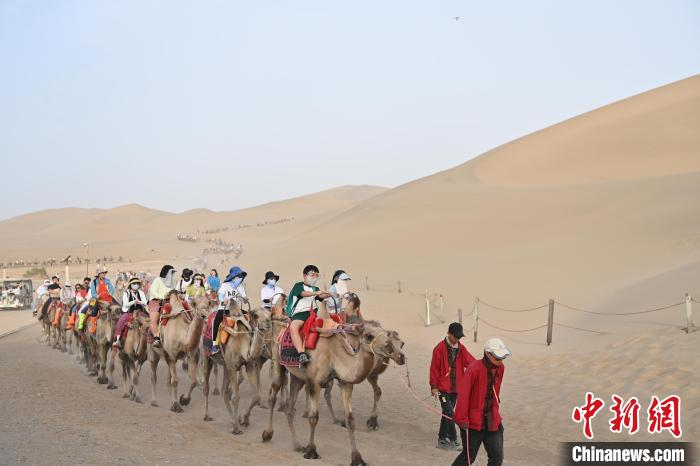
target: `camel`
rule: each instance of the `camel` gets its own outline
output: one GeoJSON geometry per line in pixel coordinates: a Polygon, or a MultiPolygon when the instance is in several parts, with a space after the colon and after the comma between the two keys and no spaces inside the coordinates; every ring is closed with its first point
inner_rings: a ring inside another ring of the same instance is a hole
{"type": "MultiPolygon", "coordinates": [[[[381,397],[382,391],[378,384],[378,377],[385,372],[391,359],[398,365],[404,365],[406,361],[405,356],[402,350],[404,343],[400,338],[398,332],[391,330],[386,330],[390,343],[390,347],[388,347],[386,353],[389,357],[376,357],[372,369],[368,375],[367,380],[373,388],[374,400],[372,410],[366,424],[370,430],[376,430],[379,428],[378,419],[378,403],[381,397]]],[[[350,294],[343,309],[344,314],[343,319],[350,323],[365,322],[359,311],[360,305],[360,301],[356,294],[350,294]]],[[[336,417],[332,405],[332,401],[331,394],[333,386],[332,380],[324,390],[324,397],[334,424],[339,424],[344,426],[344,422],[336,417]]]]}
{"type": "Polygon", "coordinates": [[[189,404],[192,392],[197,383],[196,375],[197,365],[197,350],[205,319],[209,312],[209,299],[202,297],[195,299],[191,318],[184,308],[177,291],[173,290],[166,297],[164,301],[169,303],[171,307],[167,325],[160,327],[160,332],[162,347],[158,349],[149,344],[148,358],[151,366],[151,406],[158,407],[156,395],[157,369],[160,359],[164,358],[169,368],[170,373],[171,411],[179,413],[183,411],[182,407],[189,404]],[[176,361],[187,358],[190,383],[188,394],[177,397],[177,389],[178,383],[176,361]]]}
{"type": "Polygon", "coordinates": [[[270,325],[270,313],[263,309],[257,309],[248,312],[250,319],[250,323],[243,313],[238,299],[232,299],[229,306],[229,316],[234,319],[233,327],[222,326],[223,330],[230,334],[226,343],[221,345],[220,353],[204,358],[204,421],[214,420],[209,415],[209,377],[214,365],[220,363],[223,367],[223,377],[221,390],[227,410],[232,422],[232,434],[237,435],[242,433],[241,426],[247,427],[252,409],[260,404],[259,367],[256,363],[260,356],[264,342],[264,334],[269,333],[270,325]],[[239,418],[239,371],[244,365],[249,381],[253,389],[253,398],[248,408],[243,416],[239,418]],[[231,397],[227,395],[231,389],[231,397]]]}
{"type": "MultiPolygon", "coordinates": [[[[319,459],[315,443],[315,430],[318,422],[320,389],[336,377],[341,382],[346,423],[351,445],[351,466],[366,465],[356,445],[355,436],[355,424],[352,412],[351,398],[354,385],[362,382],[369,374],[374,364],[375,356],[388,357],[388,350],[390,343],[387,333],[379,327],[366,324],[355,324],[332,332],[330,336],[319,338],[315,349],[306,349],[310,356],[310,363],[305,367],[287,367],[286,369],[290,374],[290,390],[287,411],[287,415],[294,451],[303,451],[306,459],[319,459]],[[309,416],[310,432],[309,442],[303,449],[298,441],[294,425],[295,405],[300,390],[305,384],[309,384],[310,404],[309,416]]],[[[263,433],[263,441],[271,440],[273,433],[272,422],[263,433]]],[[[274,410],[274,404],[269,409],[274,410]]]]}
{"type": "MultiPolygon", "coordinates": [[[[367,427],[371,430],[376,430],[379,428],[378,419],[378,404],[382,394],[382,391],[378,384],[378,377],[385,372],[391,359],[398,365],[404,365],[406,360],[402,348],[404,343],[400,338],[398,332],[391,330],[385,330],[389,339],[390,346],[386,348],[386,352],[384,356],[377,355],[374,359],[374,363],[367,377],[367,381],[372,386],[374,396],[373,407],[369,417],[366,422],[367,427]]],[[[345,423],[336,417],[332,405],[332,401],[331,394],[333,386],[333,379],[324,390],[324,397],[332,418],[334,424],[339,424],[345,427],[345,423]]]]}
{"type": "Polygon", "coordinates": [[[284,366],[281,365],[279,351],[279,338],[286,328],[289,321],[285,314],[285,310],[287,303],[287,296],[281,293],[280,297],[271,309],[271,328],[269,334],[265,336],[265,343],[261,356],[260,368],[267,358],[270,360],[270,388],[268,394],[268,404],[269,414],[268,431],[271,438],[266,438],[265,433],[263,436],[263,441],[267,441],[271,439],[272,423],[278,392],[282,397],[278,411],[285,411],[287,407],[287,372],[284,366]]]}
{"type": "Polygon", "coordinates": [[[123,342],[122,348],[118,350],[118,354],[121,361],[124,390],[123,398],[128,398],[138,403],[141,403],[138,388],[138,380],[142,366],[148,358],[148,351],[147,336],[149,325],[149,318],[147,313],[143,312],[136,312],[133,317],[133,321],[129,324],[129,330],[126,337],[123,342]]]}
{"type": "Polygon", "coordinates": [[[93,343],[95,344],[97,356],[97,361],[99,365],[97,382],[101,384],[107,384],[107,389],[117,389],[111,376],[113,372],[114,362],[114,355],[110,352],[117,320],[121,314],[121,305],[117,303],[112,303],[100,300],[98,303],[99,309],[93,343]],[[110,377],[107,376],[107,367],[108,357],[110,367],[109,371],[110,377]]]}

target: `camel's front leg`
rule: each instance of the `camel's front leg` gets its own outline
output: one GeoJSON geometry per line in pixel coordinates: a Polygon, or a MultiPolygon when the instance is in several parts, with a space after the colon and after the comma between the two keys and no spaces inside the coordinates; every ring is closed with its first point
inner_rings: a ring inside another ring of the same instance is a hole
{"type": "Polygon", "coordinates": [[[171,406],[170,411],[178,413],[184,412],[178,401],[177,396],[177,388],[178,384],[177,371],[177,360],[172,360],[166,354],[166,361],[168,365],[170,373],[170,384],[171,402],[171,406]]]}
{"type": "Polygon", "coordinates": [[[308,418],[310,426],[310,435],[308,444],[304,451],[304,458],[309,459],[316,459],[320,458],[317,452],[315,441],[315,432],[319,417],[319,405],[321,386],[315,383],[310,381],[307,383],[309,398],[309,406],[308,404],[309,413],[308,418]]]}
{"type": "Polygon", "coordinates": [[[115,367],[115,360],[117,353],[117,348],[113,348],[108,352],[109,362],[109,373],[107,389],[116,389],[117,387],[113,379],[115,367]]]}
{"type": "Polygon", "coordinates": [[[268,398],[269,417],[268,428],[263,432],[262,437],[263,442],[271,440],[274,432],[273,425],[273,418],[278,394],[284,383],[284,369],[282,369],[280,365],[275,365],[274,361],[273,359],[271,370],[271,380],[268,398]]]}
{"type": "Polygon", "coordinates": [[[225,404],[226,407],[232,422],[232,434],[237,435],[241,434],[242,430],[240,428],[238,417],[238,406],[240,399],[238,391],[238,372],[239,368],[231,368],[224,364],[223,372],[222,391],[225,404]],[[230,397],[228,396],[229,390],[232,390],[234,396],[230,397]],[[232,400],[235,408],[232,408],[232,400]]]}
{"type": "Polygon", "coordinates": [[[289,396],[287,402],[287,418],[292,440],[294,451],[301,451],[303,450],[298,440],[294,425],[295,407],[299,392],[305,383],[290,374],[290,381],[289,396]]]}
{"type": "Polygon", "coordinates": [[[346,425],[348,433],[350,437],[351,449],[351,466],[365,466],[367,465],[362,458],[360,453],[357,448],[355,437],[355,425],[352,411],[351,398],[353,389],[353,385],[349,383],[342,384],[342,398],[345,411],[346,425]]]}
{"type": "Polygon", "coordinates": [[[98,349],[99,375],[97,379],[98,383],[103,384],[107,384],[108,380],[106,375],[107,355],[108,350],[105,343],[98,343],[98,349]]]}
{"type": "Polygon", "coordinates": [[[121,361],[122,372],[123,386],[123,398],[130,398],[131,396],[132,390],[130,386],[130,382],[131,374],[130,376],[129,366],[126,358],[122,358],[121,361]]]}
{"type": "Polygon", "coordinates": [[[341,424],[341,420],[337,418],[334,412],[332,404],[332,389],[334,384],[334,380],[331,380],[328,384],[324,389],[324,398],[330,413],[332,417],[333,424],[341,424]]]}
{"type": "MultiPolygon", "coordinates": [[[[261,379],[261,375],[262,367],[264,364],[265,360],[261,356],[256,362],[257,378],[259,386],[260,384],[260,389],[262,389],[261,379]]],[[[259,404],[260,408],[264,409],[268,409],[268,401],[266,398],[260,397],[260,401],[259,404]]]]}
{"type": "Polygon", "coordinates": [[[187,363],[188,373],[190,381],[190,386],[186,396],[184,394],[180,396],[179,402],[182,406],[186,406],[190,403],[191,399],[191,395],[194,389],[197,385],[197,368],[198,364],[196,358],[195,352],[190,352],[187,356],[187,363]]]}
{"type": "Polygon", "coordinates": [[[131,361],[131,383],[132,389],[131,400],[141,404],[141,400],[138,387],[139,381],[140,371],[143,363],[133,359],[131,361]]]}
{"type": "Polygon", "coordinates": [[[251,384],[253,397],[249,406],[241,421],[240,422],[242,426],[247,427],[250,425],[249,421],[250,415],[254,407],[259,405],[261,398],[260,394],[259,371],[259,366],[256,364],[246,364],[246,370],[249,382],[251,384]]]}
{"type": "Polygon", "coordinates": [[[156,392],[157,374],[157,370],[160,357],[153,349],[149,349],[149,357],[151,368],[151,403],[150,403],[152,407],[158,407],[156,392]]]}
{"type": "Polygon", "coordinates": [[[204,406],[204,421],[211,421],[214,419],[209,416],[209,396],[210,384],[209,382],[213,364],[214,364],[210,357],[204,357],[202,361],[203,367],[203,384],[204,406]]]}
{"type": "Polygon", "coordinates": [[[378,421],[378,412],[377,414],[379,400],[380,400],[382,393],[381,389],[378,384],[378,375],[370,375],[366,378],[373,388],[374,397],[374,401],[372,410],[369,418],[366,423],[367,427],[371,430],[377,430],[379,426],[378,421]]]}

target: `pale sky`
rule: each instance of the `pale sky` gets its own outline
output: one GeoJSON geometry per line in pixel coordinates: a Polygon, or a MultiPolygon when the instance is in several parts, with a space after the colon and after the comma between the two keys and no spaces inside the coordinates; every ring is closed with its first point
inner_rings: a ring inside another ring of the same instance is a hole
{"type": "Polygon", "coordinates": [[[372,184],[392,187],[459,164],[504,142],[608,103],[700,72],[700,1],[413,1],[409,0],[301,1],[24,1],[0,0],[0,159],[2,163],[0,218],[52,207],[112,207],[134,202],[153,208],[177,212],[197,207],[231,210],[347,184],[372,184]]]}

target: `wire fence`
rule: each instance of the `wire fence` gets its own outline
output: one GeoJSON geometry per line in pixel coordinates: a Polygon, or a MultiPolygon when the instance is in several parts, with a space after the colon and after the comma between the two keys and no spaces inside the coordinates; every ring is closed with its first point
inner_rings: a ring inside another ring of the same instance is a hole
{"type": "Polygon", "coordinates": [[[404,283],[398,280],[394,283],[371,280],[365,275],[364,280],[364,287],[366,291],[389,292],[409,295],[424,298],[425,314],[420,316],[428,327],[433,323],[432,318],[442,323],[456,316],[461,324],[470,319],[472,323],[469,329],[464,329],[465,334],[473,332],[475,342],[477,338],[479,323],[500,331],[512,333],[529,333],[547,328],[546,345],[551,344],[553,329],[555,327],[599,335],[607,335],[615,333],[609,330],[604,330],[588,328],[554,319],[555,309],[560,316],[561,311],[566,311],[606,317],[622,317],[648,314],[685,306],[686,325],[683,329],[688,333],[696,330],[693,313],[693,304],[699,301],[687,293],[684,300],[666,305],[652,308],[629,312],[605,312],[587,309],[567,304],[554,299],[544,304],[521,308],[500,306],[479,298],[475,298],[475,304],[467,314],[461,308],[445,311],[445,299],[442,293],[431,293],[427,290],[418,290],[407,288],[404,283]],[[495,312],[494,317],[500,312],[509,313],[534,313],[547,310],[547,320],[541,324],[526,328],[511,328],[506,325],[498,324],[484,318],[484,312],[495,312]]]}

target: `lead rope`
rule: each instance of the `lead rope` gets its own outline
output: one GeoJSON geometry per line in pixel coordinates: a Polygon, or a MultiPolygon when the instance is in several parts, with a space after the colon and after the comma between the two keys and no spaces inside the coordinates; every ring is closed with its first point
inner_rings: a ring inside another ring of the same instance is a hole
{"type": "MultiPolygon", "coordinates": [[[[399,374],[399,378],[404,386],[407,390],[419,404],[425,410],[432,413],[437,414],[453,422],[454,422],[454,418],[446,415],[424,401],[428,398],[421,399],[414,391],[411,386],[409,369],[408,367],[407,358],[405,359],[406,373],[406,381],[399,374]]],[[[466,463],[471,466],[472,462],[470,457],[469,444],[469,434],[468,429],[465,429],[466,439],[466,445],[462,445],[463,449],[466,449],[468,462],[466,463]]],[[[398,366],[387,364],[388,366],[398,370],[398,366]]]]}

